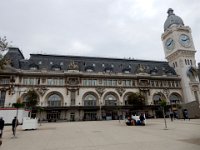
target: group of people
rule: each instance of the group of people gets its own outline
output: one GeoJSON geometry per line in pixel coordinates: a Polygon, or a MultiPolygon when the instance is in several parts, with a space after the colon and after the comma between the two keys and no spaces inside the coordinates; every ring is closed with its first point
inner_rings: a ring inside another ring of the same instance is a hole
{"type": "MultiPolygon", "coordinates": [[[[12,121],[12,130],[14,137],[15,135],[16,127],[17,127],[19,123],[16,117],[14,117],[14,119],[12,121]]],[[[3,134],[3,130],[5,125],[5,122],[1,116],[0,118],[0,139],[2,138],[3,134]]],[[[0,140],[0,144],[3,142],[0,140]]]]}
{"type": "MultiPolygon", "coordinates": [[[[178,115],[176,111],[171,111],[170,109],[169,115],[171,119],[172,122],[174,119],[179,119],[178,115]]],[[[188,113],[188,110],[187,109],[183,109],[182,111],[183,117],[184,120],[189,119],[190,120],[188,113]]]]}
{"type": "Polygon", "coordinates": [[[128,116],[126,121],[126,125],[131,126],[139,125],[143,125],[144,127],[145,123],[145,119],[146,119],[144,114],[142,113],[138,116],[135,115],[134,117],[134,115],[128,116]]]}

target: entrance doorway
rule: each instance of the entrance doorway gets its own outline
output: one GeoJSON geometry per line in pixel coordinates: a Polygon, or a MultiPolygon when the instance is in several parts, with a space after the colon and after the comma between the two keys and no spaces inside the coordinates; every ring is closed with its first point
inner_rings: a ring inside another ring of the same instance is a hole
{"type": "Polygon", "coordinates": [[[97,120],[97,113],[95,112],[85,112],[84,115],[84,120],[88,121],[92,121],[97,120]]]}
{"type": "Polygon", "coordinates": [[[50,122],[55,122],[60,119],[60,112],[58,111],[50,111],[52,112],[48,112],[47,115],[47,120],[50,122]]]}

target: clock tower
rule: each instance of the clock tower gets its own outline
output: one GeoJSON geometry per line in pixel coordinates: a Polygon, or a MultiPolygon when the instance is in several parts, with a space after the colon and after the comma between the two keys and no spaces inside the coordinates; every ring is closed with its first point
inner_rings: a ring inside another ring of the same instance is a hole
{"type": "Polygon", "coordinates": [[[164,24],[164,32],[161,37],[163,44],[165,54],[165,58],[166,58],[170,66],[174,68],[176,72],[181,78],[181,85],[183,92],[182,102],[186,103],[194,101],[195,101],[199,102],[200,96],[199,89],[200,87],[199,82],[196,65],[195,55],[196,51],[194,45],[191,33],[191,30],[189,26],[185,26],[182,19],[178,16],[176,16],[171,8],[169,8],[167,14],[168,12],[168,16],[164,24]]]}

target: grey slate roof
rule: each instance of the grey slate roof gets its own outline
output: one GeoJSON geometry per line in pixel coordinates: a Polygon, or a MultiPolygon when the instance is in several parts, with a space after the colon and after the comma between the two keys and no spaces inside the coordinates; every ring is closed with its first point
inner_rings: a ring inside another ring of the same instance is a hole
{"type": "Polygon", "coordinates": [[[178,16],[177,16],[173,13],[173,9],[169,8],[167,14],[168,12],[168,16],[164,24],[164,31],[165,31],[171,26],[175,24],[176,25],[180,25],[184,26],[183,20],[178,16]]]}
{"type": "Polygon", "coordinates": [[[95,57],[75,56],[52,55],[36,54],[30,54],[30,59],[26,60],[24,58],[22,54],[19,49],[10,49],[6,55],[7,58],[11,57],[12,66],[17,69],[28,70],[33,67],[34,67],[38,70],[44,69],[49,70],[53,70],[56,68],[62,70],[68,70],[68,67],[70,63],[74,62],[78,67],[79,71],[84,72],[85,72],[89,69],[94,71],[92,72],[104,72],[109,71],[113,73],[125,73],[130,72],[131,74],[142,73],[154,74],[158,75],[169,74],[176,75],[174,69],[169,66],[168,63],[169,62],[161,61],[139,60],[131,59],[106,58],[95,57]]]}

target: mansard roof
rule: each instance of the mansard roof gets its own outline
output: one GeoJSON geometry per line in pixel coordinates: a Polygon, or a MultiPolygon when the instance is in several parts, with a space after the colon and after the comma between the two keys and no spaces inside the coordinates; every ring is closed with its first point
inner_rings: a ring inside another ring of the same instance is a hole
{"type": "Polygon", "coordinates": [[[89,68],[89,70],[95,72],[106,72],[119,73],[123,73],[138,74],[143,73],[155,75],[162,75],[170,72],[172,75],[176,75],[174,69],[170,67],[166,61],[160,61],[142,60],[130,59],[110,58],[98,57],[76,56],[70,56],[58,55],[30,54],[30,59],[26,60],[22,58],[18,61],[20,62],[13,61],[14,64],[11,65],[17,69],[25,70],[29,70],[31,66],[37,66],[36,68],[39,70],[44,69],[48,70],[52,70],[53,66],[54,67],[58,65],[61,71],[66,71],[74,67],[76,71],[77,70],[81,72],[87,72],[89,68]]]}

